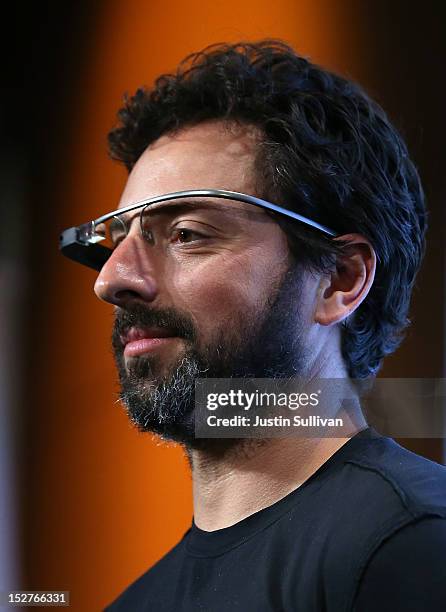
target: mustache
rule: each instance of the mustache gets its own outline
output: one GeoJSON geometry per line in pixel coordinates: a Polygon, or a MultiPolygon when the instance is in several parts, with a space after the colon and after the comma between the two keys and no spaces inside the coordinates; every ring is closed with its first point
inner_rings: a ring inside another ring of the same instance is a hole
{"type": "Polygon", "coordinates": [[[112,345],[115,351],[122,351],[121,336],[127,333],[131,327],[157,327],[168,330],[174,335],[185,339],[191,342],[196,341],[198,334],[191,317],[172,308],[158,309],[159,308],[147,307],[136,303],[117,310],[112,332],[112,345]]]}

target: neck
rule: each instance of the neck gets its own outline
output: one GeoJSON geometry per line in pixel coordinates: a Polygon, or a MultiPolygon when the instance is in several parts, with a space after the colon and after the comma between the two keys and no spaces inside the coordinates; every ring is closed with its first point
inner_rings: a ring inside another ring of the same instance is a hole
{"type": "Polygon", "coordinates": [[[355,434],[368,426],[359,407],[355,415],[350,409],[347,416],[342,410],[336,416],[349,418],[353,425],[348,437],[334,438],[295,438],[253,439],[237,440],[237,443],[226,447],[224,452],[212,450],[193,450],[189,452],[189,459],[192,467],[193,483],[194,517],[195,524],[202,530],[211,531],[231,526],[254,513],[275,503],[303,484],[306,480],[355,434]]]}
{"type": "MultiPolygon", "coordinates": [[[[192,450],[188,452],[193,480],[194,520],[198,527],[206,531],[212,531],[230,526],[278,501],[300,486],[325,463],[328,459],[357,433],[367,427],[359,399],[352,388],[352,399],[346,412],[342,406],[334,415],[331,409],[321,409],[320,416],[340,417],[346,425],[340,434],[345,437],[331,437],[315,438],[291,437],[267,439],[215,440],[216,445],[205,450],[192,450]]],[[[308,369],[308,379],[343,379],[348,385],[349,378],[341,356],[339,335],[335,337],[327,335],[325,341],[314,354],[314,359],[308,369]],[[335,351],[329,343],[335,343],[335,351]]]]}

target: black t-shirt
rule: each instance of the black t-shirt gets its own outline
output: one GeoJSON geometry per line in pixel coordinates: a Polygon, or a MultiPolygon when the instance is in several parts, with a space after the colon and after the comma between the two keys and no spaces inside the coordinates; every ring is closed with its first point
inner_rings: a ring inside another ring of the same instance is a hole
{"type": "Polygon", "coordinates": [[[230,527],[207,533],[193,524],[179,543],[156,564],[129,587],[107,608],[106,612],[172,611],[241,612],[296,611],[303,612],[446,611],[446,467],[410,452],[370,427],[358,433],[336,452],[301,486],[271,506],[259,511],[230,527]]]}

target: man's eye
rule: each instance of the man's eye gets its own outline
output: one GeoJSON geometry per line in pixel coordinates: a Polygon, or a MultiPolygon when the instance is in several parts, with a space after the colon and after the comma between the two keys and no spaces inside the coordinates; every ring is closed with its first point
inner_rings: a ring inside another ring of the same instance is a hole
{"type": "Polygon", "coordinates": [[[187,243],[193,242],[207,237],[202,234],[190,229],[182,228],[178,228],[173,231],[172,236],[172,242],[187,243]]]}

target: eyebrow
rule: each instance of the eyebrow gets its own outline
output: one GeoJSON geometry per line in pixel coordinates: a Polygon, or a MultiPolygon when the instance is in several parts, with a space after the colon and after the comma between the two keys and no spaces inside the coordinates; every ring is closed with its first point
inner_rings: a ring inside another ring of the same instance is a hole
{"type": "MultiPolygon", "coordinates": [[[[200,197],[200,200],[190,200],[179,202],[167,202],[152,206],[148,204],[147,208],[152,215],[167,213],[172,215],[191,210],[196,210],[200,209],[207,210],[213,210],[225,212],[231,209],[231,205],[226,205],[215,202],[211,200],[206,200],[200,197]]],[[[124,212],[121,217],[125,223],[131,222],[136,216],[138,216],[145,207],[143,204],[134,214],[128,217],[124,212]]],[[[238,207],[232,207],[232,214],[236,210],[247,215],[253,212],[253,210],[238,207]]],[[[119,208],[117,212],[119,216],[119,208]]],[[[259,213],[262,209],[258,209],[259,213]]],[[[117,223],[117,220],[113,220],[117,223]]]]}

